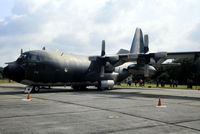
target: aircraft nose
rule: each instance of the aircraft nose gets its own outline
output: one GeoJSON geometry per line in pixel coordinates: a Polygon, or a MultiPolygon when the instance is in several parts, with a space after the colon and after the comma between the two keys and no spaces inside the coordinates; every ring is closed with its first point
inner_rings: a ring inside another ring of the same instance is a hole
{"type": "Polygon", "coordinates": [[[15,64],[11,64],[7,66],[6,66],[3,71],[3,76],[12,80],[19,82],[24,78],[24,70],[21,66],[20,68],[20,65],[15,64]]]}

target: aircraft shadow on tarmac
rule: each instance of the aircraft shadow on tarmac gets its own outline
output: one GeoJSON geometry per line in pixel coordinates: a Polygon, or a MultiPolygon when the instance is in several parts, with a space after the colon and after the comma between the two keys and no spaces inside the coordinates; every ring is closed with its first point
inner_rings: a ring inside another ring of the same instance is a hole
{"type": "MultiPolygon", "coordinates": [[[[63,88],[57,88],[45,89],[41,89],[41,91],[37,94],[52,93],[69,93],[67,92],[78,94],[76,93],[83,94],[101,94],[106,95],[111,97],[109,98],[123,98],[136,97],[153,98],[173,99],[186,100],[193,100],[200,101],[200,97],[181,96],[171,95],[153,94],[148,94],[140,92],[138,87],[138,92],[135,91],[136,88],[134,88],[134,91],[131,91],[131,89],[132,88],[128,88],[130,91],[131,92],[120,92],[116,90],[123,89],[122,87],[115,87],[114,89],[110,90],[106,90],[102,91],[95,88],[90,88],[83,90],[74,90],[70,88],[67,89],[63,88]]],[[[15,89],[15,91],[10,91],[0,92],[0,95],[11,95],[24,94],[24,87],[18,86],[0,86],[0,88],[7,88],[9,91],[8,87],[9,88],[15,89]]]]}
{"type": "MultiPolygon", "coordinates": [[[[74,90],[70,88],[49,88],[51,89],[47,88],[41,88],[40,92],[38,93],[32,93],[35,94],[52,93],[65,93],[69,92],[80,93],[88,92],[86,93],[92,92],[96,92],[97,94],[103,91],[101,90],[99,90],[95,88],[90,88],[82,90],[81,89],[79,90],[74,90]]],[[[25,87],[19,86],[0,86],[0,88],[5,89],[7,89],[7,91],[2,91],[1,90],[0,95],[9,95],[20,94],[24,94],[24,91],[25,87]],[[13,89],[11,90],[9,92],[9,89],[13,89]],[[14,88],[14,92],[13,90],[14,88]]],[[[118,88],[114,88],[116,89],[112,89],[115,90],[120,89],[118,88]]]]}
{"type": "Polygon", "coordinates": [[[112,98],[121,98],[136,97],[151,98],[156,98],[171,99],[186,100],[193,100],[200,101],[200,97],[196,97],[184,96],[170,95],[154,94],[149,94],[148,92],[148,94],[140,92],[137,92],[133,91],[135,92],[129,91],[131,92],[117,92],[113,91],[109,93],[102,92],[102,94],[108,95],[112,95],[111,99],[112,98]],[[114,94],[117,97],[113,97],[114,94]]]}

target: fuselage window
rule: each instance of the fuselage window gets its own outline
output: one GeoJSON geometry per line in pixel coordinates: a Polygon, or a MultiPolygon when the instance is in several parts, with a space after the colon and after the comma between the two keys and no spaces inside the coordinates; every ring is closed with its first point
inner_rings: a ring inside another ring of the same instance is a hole
{"type": "Polygon", "coordinates": [[[30,61],[32,57],[32,55],[29,55],[28,58],[30,61]]]}

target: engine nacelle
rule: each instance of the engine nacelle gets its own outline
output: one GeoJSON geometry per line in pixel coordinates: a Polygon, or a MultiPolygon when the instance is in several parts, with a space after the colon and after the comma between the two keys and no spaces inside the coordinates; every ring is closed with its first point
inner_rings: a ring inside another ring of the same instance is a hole
{"type": "Polygon", "coordinates": [[[159,53],[155,53],[154,57],[157,59],[163,58],[167,57],[167,52],[157,52],[159,53]]]}
{"type": "Polygon", "coordinates": [[[105,88],[112,89],[114,85],[114,80],[102,80],[101,83],[101,88],[105,88]]]}

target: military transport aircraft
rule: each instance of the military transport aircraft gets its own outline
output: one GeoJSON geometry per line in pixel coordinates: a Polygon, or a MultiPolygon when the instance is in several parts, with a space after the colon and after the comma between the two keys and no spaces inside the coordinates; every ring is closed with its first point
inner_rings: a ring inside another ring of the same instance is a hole
{"type": "Polygon", "coordinates": [[[148,53],[149,49],[148,45],[149,43],[148,39],[148,35],[144,35],[144,39],[141,29],[137,28],[134,35],[130,51],[124,49],[120,49],[118,53],[114,55],[105,55],[105,40],[102,41],[102,48],[100,56],[82,56],[48,51],[44,49],[24,52],[24,54],[22,50],[20,56],[15,62],[6,63],[9,65],[5,67],[3,72],[6,77],[10,79],[29,86],[26,88],[33,92],[39,92],[41,86],[72,86],[73,89],[84,89],[88,86],[95,86],[101,89],[109,89],[113,88],[114,84],[121,81],[125,79],[132,74],[138,73],[147,76],[152,74],[157,70],[151,65],[161,64],[167,59],[179,58],[188,57],[199,57],[200,52],[175,52],[171,53],[163,52],[152,53],[148,53]]]}

